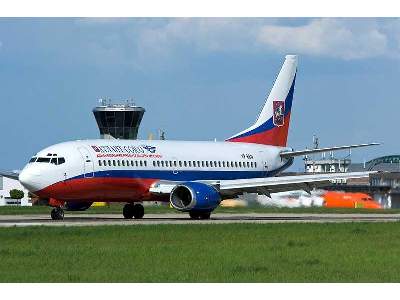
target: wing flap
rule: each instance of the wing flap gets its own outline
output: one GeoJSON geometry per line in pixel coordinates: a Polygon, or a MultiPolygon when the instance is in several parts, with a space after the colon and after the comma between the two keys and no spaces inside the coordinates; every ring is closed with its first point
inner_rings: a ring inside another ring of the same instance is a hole
{"type": "Polygon", "coordinates": [[[240,194],[244,192],[249,192],[269,195],[272,193],[295,190],[304,190],[308,192],[315,188],[327,185],[333,180],[338,179],[363,178],[369,177],[369,174],[376,172],[353,172],[351,173],[341,173],[319,174],[309,175],[287,176],[263,178],[232,180],[224,180],[219,182],[221,195],[231,196],[240,194]]]}

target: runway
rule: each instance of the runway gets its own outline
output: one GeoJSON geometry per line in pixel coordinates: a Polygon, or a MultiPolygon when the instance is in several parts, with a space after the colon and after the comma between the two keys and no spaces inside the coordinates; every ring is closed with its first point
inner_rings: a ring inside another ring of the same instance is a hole
{"type": "Polygon", "coordinates": [[[64,220],[58,221],[51,220],[50,216],[41,214],[37,215],[0,215],[0,227],[5,227],[46,226],[92,226],[115,225],[146,225],[169,224],[219,224],[242,223],[254,223],[258,224],[277,223],[334,223],[357,222],[395,222],[400,221],[400,214],[297,214],[293,213],[281,214],[263,214],[259,213],[227,214],[217,213],[212,215],[210,220],[193,220],[189,218],[187,214],[177,213],[170,213],[166,214],[146,214],[143,219],[139,219],[125,220],[120,214],[66,214],[64,220]]]}

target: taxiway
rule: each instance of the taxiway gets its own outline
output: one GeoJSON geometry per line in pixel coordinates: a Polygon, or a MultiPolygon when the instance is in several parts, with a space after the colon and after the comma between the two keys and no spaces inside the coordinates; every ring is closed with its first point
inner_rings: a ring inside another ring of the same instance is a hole
{"type": "Polygon", "coordinates": [[[116,214],[66,214],[64,220],[58,221],[51,220],[50,216],[42,214],[36,215],[0,215],[0,227],[27,226],[92,226],[115,225],[145,225],[168,224],[216,224],[239,223],[331,223],[354,222],[395,222],[400,221],[400,214],[298,214],[294,213],[280,214],[263,214],[257,213],[235,214],[229,214],[217,213],[212,215],[210,220],[193,220],[189,218],[187,214],[173,213],[165,214],[146,214],[144,218],[138,220],[134,219],[130,220],[123,219],[122,215],[116,214]]]}

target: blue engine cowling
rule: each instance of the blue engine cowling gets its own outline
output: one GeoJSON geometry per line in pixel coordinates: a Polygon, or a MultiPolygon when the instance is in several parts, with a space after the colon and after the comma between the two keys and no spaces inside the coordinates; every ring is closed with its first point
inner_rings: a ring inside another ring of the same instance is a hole
{"type": "Polygon", "coordinates": [[[65,209],[69,211],[83,211],[87,209],[91,206],[93,202],[78,202],[72,201],[70,202],[65,202],[65,209]]]}
{"type": "Polygon", "coordinates": [[[173,188],[170,195],[170,202],[172,206],[176,209],[180,211],[203,211],[210,212],[216,208],[221,202],[221,197],[218,191],[215,187],[203,183],[197,182],[186,182],[178,185],[173,188]]]}

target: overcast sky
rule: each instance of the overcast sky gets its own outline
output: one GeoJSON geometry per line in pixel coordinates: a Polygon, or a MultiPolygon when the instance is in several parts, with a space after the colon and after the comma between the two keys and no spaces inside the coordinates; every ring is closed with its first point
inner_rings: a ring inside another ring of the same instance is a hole
{"type": "MultiPolygon", "coordinates": [[[[311,145],[313,134],[318,134],[322,146],[377,141],[385,144],[377,148],[354,150],[352,156],[355,161],[391,154],[400,154],[398,134],[398,125],[400,104],[398,90],[400,79],[400,19],[310,19],[306,18],[292,19],[251,18],[245,19],[137,19],[15,19],[1,18],[0,23],[0,42],[1,126],[0,169],[20,169],[33,154],[42,148],[61,141],[99,137],[98,130],[91,111],[101,97],[116,99],[134,98],[137,104],[147,108],[138,135],[146,140],[150,132],[156,133],[158,128],[164,129],[168,139],[189,140],[222,140],[253,124],[281,66],[285,54],[299,54],[299,65],[289,135],[289,145],[297,150],[311,145]]],[[[297,160],[294,170],[301,168],[301,159],[297,160]]]]}

